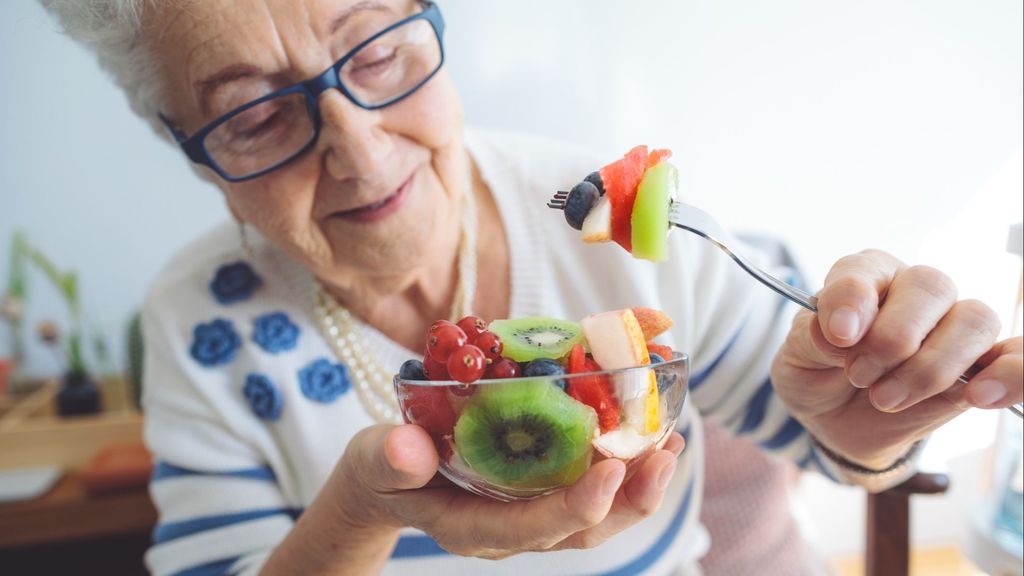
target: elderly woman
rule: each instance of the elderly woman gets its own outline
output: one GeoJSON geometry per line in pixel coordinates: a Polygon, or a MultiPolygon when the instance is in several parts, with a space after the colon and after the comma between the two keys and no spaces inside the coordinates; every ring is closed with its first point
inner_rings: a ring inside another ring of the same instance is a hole
{"type": "Polygon", "coordinates": [[[237,224],[216,229],[187,246],[165,269],[146,300],[146,438],[158,462],[151,489],[161,516],[146,562],[157,574],[593,574],[686,573],[708,544],[697,521],[704,481],[702,417],[802,467],[875,489],[897,482],[910,471],[914,448],[925,435],[970,406],[997,408],[1021,401],[1021,339],[996,343],[999,325],[993,312],[978,302],[958,301],[951,281],[936,270],[909,266],[873,250],[838,260],[819,294],[819,313],[799,312],[748,278],[711,247],[680,234],[672,237],[672,260],[660,266],[639,265],[615,249],[582,248],[564,222],[541,206],[551,191],[577,181],[601,162],[572,148],[522,137],[464,131],[458,96],[443,65],[443,20],[436,4],[411,0],[165,0],[43,0],[73,35],[97,50],[101,62],[126,90],[134,110],[172,136],[204,176],[216,181],[237,224]],[[474,496],[435,478],[439,457],[424,430],[400,423],[389,380],[404,360],[420,355],[430,323],[472,312],[485,319],[541,315],[575,319],[591,312],[633,305],[661,307],[677,320],[673,346],[693,355],[692,393],[679,427],[688,442],[676,435],[624,482],[624,466],[614,459],[597,463],[571,489],[524,503],[501,503],[474,496]],[[958,375],[977,363],[980,371],[964,390],[950,390],[958,375]]]}

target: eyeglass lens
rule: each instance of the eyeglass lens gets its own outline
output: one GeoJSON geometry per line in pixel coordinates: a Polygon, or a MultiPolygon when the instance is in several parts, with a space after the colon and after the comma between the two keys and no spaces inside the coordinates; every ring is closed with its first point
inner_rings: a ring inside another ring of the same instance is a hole
{"type": "MultiPolygon", "coordinates": [[[[234,115],[206,135],[204,145],[208,154],[224,172],[233,177],[242,177],[268,169],[288,159],[304,148],[317,135],[312,112],[305,94],[297,92],[273,98],[234,115]]],[[[430,23],[423,19],[415,19],[378,37],[352,55],[338,71],[341,82],[362,106],[375,107],[400,99],[415,89],[439,67],[441,60],[440,44],[430,23]]]]}

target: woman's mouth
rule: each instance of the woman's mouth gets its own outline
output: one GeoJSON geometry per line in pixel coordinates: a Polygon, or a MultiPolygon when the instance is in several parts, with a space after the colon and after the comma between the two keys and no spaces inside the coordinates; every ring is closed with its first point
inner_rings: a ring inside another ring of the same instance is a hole
{"type": "Polygon", "coordinates": [[[367,205],[354,209],[334,213],[331,217],[340,218],[361,223],[370,223],[378,221],[390,215],[400,209],[404,204],[408,197],[414,175],[411,175],[394,193],[382,199],[367,205]]]}

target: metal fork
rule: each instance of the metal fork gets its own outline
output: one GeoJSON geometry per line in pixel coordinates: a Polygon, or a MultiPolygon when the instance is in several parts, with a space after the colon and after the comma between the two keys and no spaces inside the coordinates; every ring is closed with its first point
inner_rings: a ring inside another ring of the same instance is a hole
{"type": "MultiPolygon", "coordinates": [[[[769,288],[797,304],[817,314],[817,297],[770,274],[754,264],[725,242],[730,236],[725,230],[713,217],[697,207],[672,199],[669,214],[669,224],[697,235],[711,242],[733,259],[744,271],[769,288]]],[[[553,209],[564,210],[569,192],[558,191],[546,205],[553,209]]],[[[1020,417],[1024,419],[1024,406],[1017,404],[1006,408],[1020,417]]],[[[958,379],[962,386],[969,382],[967,375],[961,375],[958,379]]]]}

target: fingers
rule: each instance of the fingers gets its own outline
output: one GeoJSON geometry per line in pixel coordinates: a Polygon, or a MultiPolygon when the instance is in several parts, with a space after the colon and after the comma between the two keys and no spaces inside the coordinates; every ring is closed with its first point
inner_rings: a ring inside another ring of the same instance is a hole
{"type": "MultiPolygon", "coordinates": [[[[853,385],[862,388],[869,387],[885,374],[916,353],[925,338],[947,314],[951,307],[956,301],[956,289],[951,280],[935,269],[923,266],[915,266],[899,272],[895,277],[889,289],[885,303],[854,353],[848,359],[847,375],[853,385]]],[[[983,351],[992,343],[987,342],[983,351]]]]}
{"type": "MultiPolygon", "coordinates": [[[[872,384],[869,395],[871,402],[878,409],[889,412],[901,411],[942,392],[953,385],[959,376],[968,370],[980,356],[992,347],[1000,328],[999,320],[992,310],[980,302],[973,300],[967,300],[955,304],[925,339],[918,350],[907,360],[872,384]]],[[[858,359],[851,368],[851,375],[856,365],[858,359]]],[[[893,361],[899,362],[901,358],[897,357],[893,361]]]]}
{"type": "Polygon", "coordinates": [[[677,433],[672,433],[666,441],[662,449],[672,452],[677,459],[684,449],[686,444],[685,440],[681,434],[677,433]]]}
{"type": "Polygon", "coordinates": [[[860,342],[856,352],[851,352],[848,361],[847,377],[855,387],[866,388],[873,384],[884,374],[917,352],[922,341],[943,317],[956,300],[956,290],[948,278],[932,268],[918,266],[903,270],[896,274],[887,292],[886,301],[860,342]]]}
{"type": "MultiPolygon", "coordinates": [[[[899,412],[945,391],[995,342],[1000,326],[996,314],[982,303],[971,300],[957,302],[957,291],[953,282],[938,270],[925,266],[906,267],[895,258],[877,251],[867,251],[841,259],[832,269],[820,294],[817,326],[811,326],[807,340],[817,352],[799,351],[796,356],[825,363],[845,353],[845,371],[847,379],[855,388],[870,388],[868,396],[874,408],[888,412],[899,412]]],[[[976,379],[977,383],[967,388],[968,402],[994,405],[1014,397],[1015,388],[1001,379],[976,379]]],[[[1012,370],[1012,360],[1002,359],[992,370],[1012,370]]]]}
{"type": "Polygon", "coordinates": [[[898,271],[904,268],[903,263],[888,254],[879,251],[870,250],[842,258],[835,264],[826,277],[824,287],[818,295],[818,316],[822,332],[828,342],[836,346],[847,347],[857,343],[874,320],[880,303],[883,299],[890,284],[898,271]]]}
{"type": "Polygon", "coordinates": [[[671,434],[662,449],[654,452],[624,487],[625,465],[619,460],[609,459],[594,463],[572,487],[550,495],[523,502],[500,502],[471,494],[446,482],[430,479],[427,465],[436,466],[436,451],[418,427],[374,427],[363,432],[352,442],[361,448],[382,443],[384,457],[352,459],[371,463],[362,476],[381,475],[375,485],[392,487],[418,485],[419,489],[397,489],[377,495],[403,524],[420,528],[431,535],[441,546],[453,553],[484,558],[503,558],[520,552],[593,546],[653,513],[660,504],[685,442],[678,433],[671,434]],[[424,457],[421,449],[426,447],[434,455],[430,458],[424,457]]]}
{"type": "MultiPolygon", "coordinates": [[[[578,549],[591,548],[601,544],[609,538],[630,527],[652,514],[659,508],[664,497],[665,491],[676,470],[678,458],[674,450],[682,447],[680,442],[670,442],[663,450],[657,451],[644,460],[639,469],[618,493],[609,512],[602,522],[588,529],[576,533],[557,544],[553,549],[578,549]]],[[[680,441],[681,437],[674,435],[680,441]]]]}
{"type": "Polygon", "coordinates": [[[417,490],[401,494],[402,516],[408,523],[429,533],[443,547],[456,554],[495,558],[502,557],[502,551],[520,552],[546,550],[573,534],[598,524],[605,518],[625,475],[625,467],[621,461],[612,459],[593,464],[571,488],[524,502],[500,502],[471,494],[461,489],[417,490]]]}
{"type": "Polygon", "coordinates": [[[981,408],[1002,408],[1024,401],[1024,340],[1019,336],[998,343],[977,362],[985,367],[972,378],[966,388],[965,398],[971,405],[981,408]]]}
{"type": "Polygon", "coordinates": [[[438,467],[438,456],[432,440],[421,427],[413,425],[394,426],[378,425],[369,427],[359,432],[350,443],[346,457],[356,477],[366,486],[376,492],[389,492],[419,488],[425,485],[434,477],[438,467]]]}

